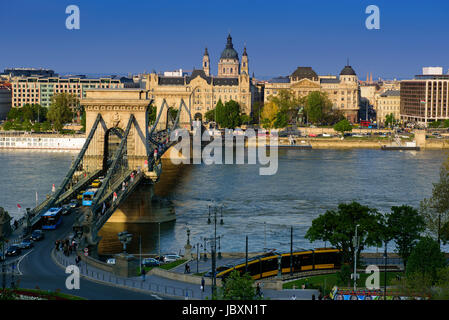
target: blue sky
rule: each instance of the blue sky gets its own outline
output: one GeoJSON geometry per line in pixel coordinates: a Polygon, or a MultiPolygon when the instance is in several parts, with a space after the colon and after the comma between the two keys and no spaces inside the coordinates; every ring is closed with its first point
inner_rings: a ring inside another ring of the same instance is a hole
{"type": "Polygon", "coordinates": [[[338,74],[348,59],[361,79],[365,79],[367,72],[372,72],[374,78],[409,78],[421,72],[421,66],[443,66],[446,73],[449,67],[448,59],[449,43],[447,36],[449,29],[449,1],[443,0],[412,1],[392,0],[287,1],[246,0],[134,1],[76,1],[52,0],[29,1],[19,0],[9,1],[1,0],[0,5],[0,24],[2,31],[0,54],[0,70],[9,67],[38,67],[51,68],[60,73],[105,74],[124,74],[156,70],[163,71],[181,68],[188,70],[201,66],[202,53],[207,45],[211,59],[212,73],[216,73],[218,58],[225,45],[228,32],[232,35],[235,47],[240,56],[246,42],[251,72],[258,77],[289,75],[299,66],[312,66],[318,74],[338,74]],[[71,4],[79,5],[81,15],[81,30],[66,30],[65,25],[66,15],[65,8],[71,4]],[[365,9],[372,3],[380,8],[380,30],[366,30],[365,25],[365,9]]]}

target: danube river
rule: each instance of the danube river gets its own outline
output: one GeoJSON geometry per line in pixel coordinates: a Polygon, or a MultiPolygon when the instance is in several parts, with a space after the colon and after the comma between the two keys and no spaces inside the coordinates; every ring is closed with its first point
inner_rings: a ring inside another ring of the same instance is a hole
{"type": "MultiPolygon", "coordinates": [[[[442,151],[387,151],[364,149],[345,150],[279,150],[279,168],[277,174],[272,176],[259,176],[259,165],[185,165],[181,169],[168,161],[164,163],[161,179],[156,188],[156,194],[173,200],[177,217],[175,222],[161,224],[161,253],[182,251],[187,239],[186,230],[190,228],[192,245],[202,241],[202,237],[212,236],[213,225],[207,224],[209,203],[224,204],[223,225],[217,224],[217,235],[223,235],[220,243],[222,252],[243,252],[245,248],[245,236],[249,236],[249,251],[262,251],[264,247],[290,250],[290,226],[294,231],[294,247],[298,249],[324,246],[322,242],[310,244],[304,236],[313,219],[329,209],[335,209],[338,203],[354,200],[384,212],[388,211],[391,206],[407,204],[417,207],[422,199],[430,195],[433,182],[437,182],[441,163],[448,155],[442,151]]],[[[40,201],[44,199],[46,193],[50,193],[52,184],[59,185],[70,166],[74,153],[18,151],[0,151],[0,176],[2,180],[0,194],[0,204],[15,217],[20,213],[17,203],[23,208],[35,206],[36,190],[40,201]]],[[[103,239],[100,245],[100,253],[113,253],[121,250],[116,233],[125,230],[135,234],[130,248],[131,252],[137,253],[139,249],[139,235],[141,235],[142,251],[146,253],[158,253],[158,224],[107,223],[100,233],[103,239]]]]}

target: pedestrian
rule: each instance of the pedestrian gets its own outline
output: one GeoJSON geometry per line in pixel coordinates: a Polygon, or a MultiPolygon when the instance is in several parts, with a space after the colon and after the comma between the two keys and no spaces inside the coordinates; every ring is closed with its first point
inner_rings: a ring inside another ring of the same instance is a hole
{"type": "Polygon", "coordinates": [[[204,290],[205,285],[205,281],[204,277],[202,277],[201,282],[201,289],[203,293],[205,289],[204,290]]]}
{"type": "Polygon", "coordinates": [[[260,283],[258,282],[256,286],[256,296],[260,297],[261,296],[261,292],[260,283]]]}
{"type": "Polygon", "coordinates": [[[318,298],[318,300],[323,300],[323,297],[321,292],[320,291],[318,298]]]}
{"type": "Polygon", "coordinates": [[[296,300],[296,296],[294,293],[291,298],[291,300],[296,300]]]}
{"type": "Polygon", "coordinates": [[[141,270],[142,281],[145,281],[145,277],[146,273],[144,266],[141,270]]]}
{"type": "Polygon", "coordinates": [[[315,294],[312,294],[312,300],[315,300],[315,294]]]}

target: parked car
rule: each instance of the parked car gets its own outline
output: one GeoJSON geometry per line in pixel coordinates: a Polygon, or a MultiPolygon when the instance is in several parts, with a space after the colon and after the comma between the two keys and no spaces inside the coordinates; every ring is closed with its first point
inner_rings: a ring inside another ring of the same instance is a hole
{"type": "Polygon", "coordinates": [[[33,241],[30,239],[24,239],[19,245],[21,249],[28,249],[33,247],[34,245],[33,241]]]}
{"type": "Polygon", "coordinates": [[[149,267],[155,266],[159,266],[160,265],[160,261],[154,258],[144,258],[142,261],[142,266],[149,267]]]}
{"type": "Polygon", "coordinates": [[[165,263],[172,262],[177,261],[175,260],[181,259],[181,256],[174,254],[168,254],[163,256],[163,260],[165,263]]]}
{"type": "Polygon", "coordinates": [[[69,203],[70,208],[76,208],[78,205],[78,201],[76,199],[72,199],[69,203]]]}
{"type": "Polygon", "coordinates": [[[45,238],[44,234],[42,230],[34,230],[31,235],[31,239],[34,241],[39,241],[45,238]]]}
{"type": "Polygon", "coordinates": [[[77,200],[82,200],[83,196],[83,195],[86,191],[87,190],[81,190],[78,194],[77,196],[77,200]]]}
{"type": "Polygon", "coordinates": [[[99,188],[100,187],[102,183],[99,179],[96,179],[92,182],[91,187],[95,188],[99,188]]]}
{"type": "Polygon", "coordinates": [[[6,252],[6,256],[13,256],[21,254],[22,250],[19,245],[12,244],[9,248],[8,248],[6,252]]]}

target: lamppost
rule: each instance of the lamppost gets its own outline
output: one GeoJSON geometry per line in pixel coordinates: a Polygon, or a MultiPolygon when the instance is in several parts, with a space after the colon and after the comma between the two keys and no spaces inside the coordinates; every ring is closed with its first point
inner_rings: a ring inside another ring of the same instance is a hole
{"type": "Polygon", "coordinates": [[[196,269],[198,274],[199,272],[199,262],[200,258],[199,253],[200,246],[202,249],[203,245],[198,242],[197,244],[193,246],[193,249],[195,249],[196,247],[197,251],[196,260],[196,264],[197,268],[196,269]]]}
{"type": "Polygon", "coordinates": [[[281,254],[279,254],[277,260],[278,258],[278,271],[277,278],[281,278],[282,276],[282,265],[281,267],[282,258],[281,254]]]}
{"type": "Polygon", "coordinates": [[[353,275],[354,285],[354,292],[356,292],[357,278],[358,274],[357,273],[357,250],[359,246],[359,240],[357,234],[357,229],[359,225],[357,223],[355,230],[355,235],[353,239],[354,255],[354,271],[353,275]]]}
{"type": "Polygon", "coordinates": [[[386,300],[386,292],[387,274],[387,257],[388,259],[387,252],[387,241],[385,241],[385,249],[383,259],[384,257],[384,300],[386,300]]]}
{"type": "Polygon", "coordinates": [[[123,247],[123,253],[126,254],[126,246],[131,242],[132,238],[132,234],[127,232],[128,231],[125,231],[118,233],[118,237],[120,242],[122,243],[123,247]]]}

